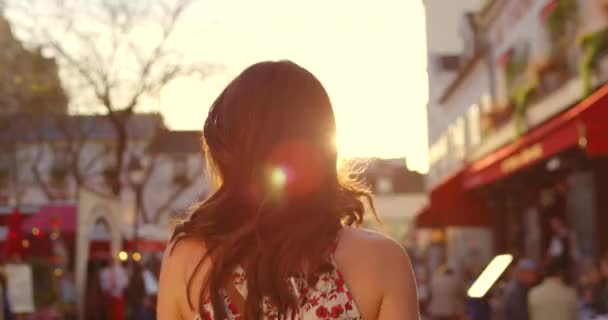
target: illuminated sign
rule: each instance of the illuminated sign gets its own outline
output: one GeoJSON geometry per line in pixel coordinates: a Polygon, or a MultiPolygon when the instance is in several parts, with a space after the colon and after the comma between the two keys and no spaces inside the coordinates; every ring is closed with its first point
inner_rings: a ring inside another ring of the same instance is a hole
{"type": "Polygon", "coordinates": [[[472,298],[480,298],[484,297],[494,284],[500,277],[511,263],[513,260],[513,256],[509,254],[497,255],[493,260],[492,260],[473,284],[468,291],[467,295],[472,298]]]}
{"type": "Polygon", "coordinates": [[[517,170],[537,160],[541,159],[544,153],[543,145],[539,144],[535,144],[509,157],[502,161],[500,165],[503,173],[509,173],[517,170]]]}

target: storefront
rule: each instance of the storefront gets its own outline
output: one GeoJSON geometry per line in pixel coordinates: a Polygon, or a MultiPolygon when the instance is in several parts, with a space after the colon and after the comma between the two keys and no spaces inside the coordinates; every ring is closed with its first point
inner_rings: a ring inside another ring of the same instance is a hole
{"type": "Polygon", "coordinates": [[[491,225],[493,216],[487,210],[485,201],[476,192],[468,192],[464,188],[464,183],[467,171],[463,170],[446,179],[430,192],[430,204],[417,216],[416,225],[420,240],[424,239],[426,234],[429,241],[420,241],[422,249],[428,252],[429,264],[431,271],[439,264],[446,263],[464,273],[471,263],[483,265],[493,256],[494,250],[491,225]]]}
{"type": "Polygon", "coordinates": [[[465,174],[464,185],[465,192],[483,195],[491,216],[497,252],[505,251],[538,259],[542,258],[549,238],[548,221],[552,216],[564,217],[577,236],[579,249],[584,256],[596,256],[605,252],[608,247],[608,235],[600,229],[608,223],[608,215],[602,214],[608,207],[608,138],[608,86],[603,86],[590,96],[561,114],[527,133],[517,140],[470,164],[465,174]]]}

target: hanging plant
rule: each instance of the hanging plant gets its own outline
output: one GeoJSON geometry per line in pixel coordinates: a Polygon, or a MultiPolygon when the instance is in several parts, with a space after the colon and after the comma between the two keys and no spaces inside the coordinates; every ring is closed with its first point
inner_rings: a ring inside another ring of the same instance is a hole
{"type": "Polygon", "coordinates": [[[516,133],[516,136],[519,137],[525,132],[525,119],[528,107],[530,104],[531,100],[536,92],[538,85],[535,81],[521,89],[516,91],[514,96],[515,106],[515,112],[514,117],[516,133]]]}
{"type": "Polygon", "coordinates": [[[546,21],[551,41],[553,45],[553,55],[562,56],[563,51],[568,48],[574,39],[575,33],[574,31],[578,15],[577,10],[577,0],[555,0],[554,8],[549,13],[546,21]]]}
{"type": "Polygon", "coordinates": [[[505,71],[506,81],[508,88],[514,88],[526,71],[527,70],[528,60],[527,48],[523,48],[521,52],[517,52],[509,59],[505,65],[505,71]]]}
{"type": "Polygon", "coordinates": [[[593,89],[591,81],[592,70],[600,55],[604,50],[608,49],[608,28],[607,28],[600,31],[586,35],[581,40],[581,45],[583,49],[583,55],[579,65],[579,72],[583,82],[583,99],[592,93],[593,89]]]}
{"type": "Polygon", "coordinates": [[[481,119],[482,135],[486,136],[488,134],[494,130],[500,127],[509,121],[512,117],[515,111],[515,105],[510,102],[508,104],[497,106],[488,111],[481,112],[481,119]]]}

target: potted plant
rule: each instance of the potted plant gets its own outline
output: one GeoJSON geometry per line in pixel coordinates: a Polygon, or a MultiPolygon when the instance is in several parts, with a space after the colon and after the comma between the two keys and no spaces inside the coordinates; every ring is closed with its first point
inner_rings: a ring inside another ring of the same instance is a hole
{"type": "Polygon", "coordinates": [[[525,121],[527,110],[537,91],[537,83],[533,82],[515,91],[514,102],[515,109],[514,110],[514,117],[515,121],[516,135],[519,136],[525,131],[525,121]]]}
{"type": "Polygon", "coordinates": [[[486,134],[500,127],[506,123],[510,120],[515,110],[515,105],[510,101],[504,104],[495,106],[495,107],[488,111],[482,112],[481,117],[481,129],[484,134],[486,134]]]}
{"type": "Polygon", "coordinates": [[[588,34],[582,37],[580,42],[583,50],[583,54],[579,66],[579,72],[583,82],[583,97],[586,97],[592,93],[593,89],[591,79],[593,69],[601,54],[608,49],[608,27],[597,32],[588,34]]]}
{"type": "Polygon", "coordinates": [[[530,71],[531,75],[530,78],[535,83],[537,83],[535,94],[540,97],[544,96],[556,90],[570,78],[570,72],[563,57],[552,55],[538,59],[535,63],[531,65],[530,71]]]}
{"type": "Polygon", "coordinates": [[[597,0],[598,4],[604,12],[604,14],[608,16],[608,0],[597,0]]]}
{"type": "Polygon", "coordinates": [[[578,7],[577,0],[556,0],[555,8],[553,8],[547,17],[547,25],[553,50],[552,55],[557,57],[562,56],[565,51],[571,45],[575,38],[575,32],[578,15],[578,7]]]}

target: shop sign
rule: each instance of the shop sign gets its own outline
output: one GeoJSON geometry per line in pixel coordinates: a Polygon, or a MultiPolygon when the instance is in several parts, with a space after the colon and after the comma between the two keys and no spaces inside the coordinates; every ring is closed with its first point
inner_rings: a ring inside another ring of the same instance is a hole
{"type": "Polygon", "coordinates": [[[30,265],[24,264],[7,264],[4,269],[7,280],[7,289],[8,295],[7,300],[13,312],[18,313],[31,313],[35,311],[34,296],[33,288],[34,286],[32,269],[30,265]]]}
{"type": "Polygon", "coordinates": [[[509,157],[502,161],[500,166],[503,173],[510,173],[515,171],[542,158],[544,153],[543,147],[539,142],[509,157]]]}

